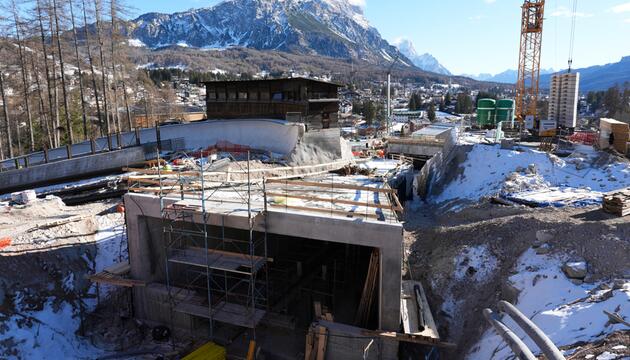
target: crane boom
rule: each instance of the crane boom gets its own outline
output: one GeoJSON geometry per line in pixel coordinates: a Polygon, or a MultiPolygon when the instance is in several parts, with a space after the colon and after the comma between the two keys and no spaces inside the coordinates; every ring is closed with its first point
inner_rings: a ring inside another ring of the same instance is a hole
{"type": "Polygon", "coordinates": [[[543,29],[545,0],[524,0],[522,11],[520,49],[518,76],[516,91],[516,115],[521,123],[529,116],[537,119],[537,102],[539,93],[540,63],[543,29]]]}

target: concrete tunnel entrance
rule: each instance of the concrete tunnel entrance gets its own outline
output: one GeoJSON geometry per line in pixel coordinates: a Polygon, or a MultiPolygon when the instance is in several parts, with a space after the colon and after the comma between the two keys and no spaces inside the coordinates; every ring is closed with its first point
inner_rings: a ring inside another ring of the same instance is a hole
{"type": "MultiPolygon", "coordinates": [[[[220,254],[223,248],[226,254],[211,271],[212,304],[220,306],[208,311],[206,270],[192,249],[205,247],[203,237],[186,236],[164,239],[164,220],[160,215],[159,198],[143,195],[126,195],[131,278],[147,283],[132,290],[135,316],[149,324],[171,327],[174,334],[204,338],[210,337],[236,351],[247,349],[246,342],[253,337],[254,328],[258,342],[265,352],[295,354],[304,350],[305,336],[317,313],[331,314],[335,323],[354,325],[374,252],[378,255],[370,283],[374,285],[369,313],[360,324],[360,328],[397,330],[399,325],[400,260],[402,237],[401,224],[270,210],[266,217],[267,266],[259,270],[254,282],[239,281],[239,276],[247,276],[250,266],[233,259],[228,253],[247,253],[249,234],[239,217],[224,217],[218,213],[209,213],[206,222],[209,238],[220,236],[224,239],[221,244],[210,242],[207,247],[215,247],[211,254],[220,254]],[[241,315],[252,283],[263,301],[256,300],[255,325],[241,315]]],[[[184,233],[199,226],[199,218],[177,224],[184,233]]],[[[253,235],[255,239],[265,236],[263,228],[255,228],[253,235]]]]}

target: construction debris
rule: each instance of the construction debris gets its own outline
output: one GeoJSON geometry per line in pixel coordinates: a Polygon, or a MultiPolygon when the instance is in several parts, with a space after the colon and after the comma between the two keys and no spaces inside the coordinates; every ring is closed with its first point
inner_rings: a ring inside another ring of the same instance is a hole
{"type": "Polygon", "coordinates": [[[630,215],[630,188],[619,191],[615,191],[610,193],[605,194],[603,198],[603,207],[604,211],[622,217],[630,215]]]}

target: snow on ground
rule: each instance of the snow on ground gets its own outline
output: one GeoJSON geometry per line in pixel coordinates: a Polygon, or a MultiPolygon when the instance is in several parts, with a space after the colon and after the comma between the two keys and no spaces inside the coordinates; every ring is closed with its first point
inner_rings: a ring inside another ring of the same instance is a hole
{"type": "MultiPolygon", "coordinates": [[[[80,328],[80,313],[77,305],[52,297],[47,299],[42,309],[34,311],[28,309],[26,304],[22,301],[23,297],[19,292],[15,301],[15,314],[2,323],[9,329],[0,336],[0,341],[12,341],[18,352],[11,359],[92,359],[104,354],[103,351],[93,346],[88,340],[77,335],[80,328]]],[[[96,217],[98,231],[95,235],[96,252],[93,262],[84,253],[84,258],[88,267],[98,272],[115,263],[128,258],[124,220],[124,215],[117,213],[96,217]]],[[[65,292],[74,292],[75,274],[71,272],[62,279],[62,285],[65,292]]],[[[98,301],[94,298],[84,299],[85,310],[89,312],[95,309],[98,301]]],[[[111,289],[101,285],[100,293],[101,298],[109,293],[111,289]]],[[[89,291],[91,295],[96,295],[96,286],[92,285],[89,291]]]]}
{"type": "Polygon", "coordinates": [[[11,341],[18,346],[19,353],[7,358],[12,359],[93,359],[104,353],[74,333],[80,328],[80,317],[78,311],[70,304],[64,301],[58,308],[53,305],[53,299],[49,299],[44,305],[43,309],[38,311],[23,311],[20,297],[16,301],[16,311],[23,316],[17,315],[2,323],[9,329],[4,334],[2,341],[11,341]],[[31,321],[26,320],[27,316],[31,321]]]}
{"type": "Polygon", "coordinates": [[[466,279],[473,280],[477,282],[484,282],[487,278],[497,267],[497,259],[490,252],[486,245],[479,245],[481,246],[469,247],[465,247],[459,255],[454,259],[455,267],[454,277],[458,280],[462,280],[466,279]]]}
{"type": "MultiPolygon", "coordinates": [[[[576,285],[566,278],[561,268],[564,259],[548,255],[538,255],[531,248],[520,257],[515,274],[510,279],[511,283],[521,291],[516,306],[546,333],[557,346],[571,345],[580,342],[594,342],[615,331],[623,330],[625,326],[608,324],[608,318],[602,311],[617,312],[624,318],[630,317],[630,280],[620,289],[613,290],[610,297],[604,295],[608,290],[599,290],[599,284],[589,285],[576,285]]],[[[467,356],[468,360],[486,360],[511,358],[512,352],[493,329],[488,329],[467,356]]],[[[520,330],[514,330],[536,354],[538,349],[531,340],[520,330]]],[[[519,329],[509,317],[504,317],[504,322],[513,329],[519,329]]]]}
{"type": "MultiPolygon", "coordinates": [[[[121,175],[113,175],[115,176],[107,175],[109,176],[104,176],[92,178],[84,180],[77,181],[58,184],[41,187],[33,189],[38,195],[43,193],[47,193],[75,188],[82,186],[87,185],[95,184],[107,180],[113,182],[120,181],[122,177],[121,175]]],[[[11,194],[0,195],[0,201],[9,201],[11,198],[11,194]]]]}
{"type": "Polygon", "coordinates": [[[137,39],[129,39],[128,42],[129,46],[134,47],[146,47],[146,46],[141,40],[137,39]]]}
{"type": "MultiPolygon", "coordinates": [[[[116,213],[97,217],[98,231],[95,235],[95,241],[97,245],[97,251],[92,265],[93,272],[97,273],[114,264],[123,261],[128,260],[128,252],[126,232],[124,221],[124,214],[116,213]]],[[[100,285],[100,296],[106,296],[115,288],[107,285],[100,285]]],[[[92,301],[90,300],[89,304],[92,308],[96,306],[96,300],[92,301]]],[[[96,294],[96,284],[90,290],[91,294],[96,294]]]]}
{"type": "Polygon", "coordinates": [[[525,196],[531,191],[536,201],[554,200],[556,194],[570,199],[574,197],[583,198],[585,193],[590,193],[589,199],[596,202],[600,201],[602,193],[630,186],[630,164],[620,162],[601,166],[592,165],[602,153],[583,148],[574,156],[564,159],[542,152],[530,149],[519,151],[501,149],[499,145],[494,146],[478,144],[468,153],[467,161],[460,165],[462,173],[444,189],[442,193],[431,200],[436,203],[443,203],[455,200],[467,200],[476,201],[484,197],[495,196],[501,193],[510,196],[525,196]],[[511,188],[504,189],[505,185],[510,183],[525,185],[530,181],[532,186],[526,186],[520,191],[513,192],[511,188]],[[552,190],[551,194],[542,194],[540,190],[552,190]]]}
{"type": "MultiPolygon", "coordinates": [[[[453,325],[459,322],[461,318],[461,307],[464,300],[456,293],[464,283],[467,286],[475,286],[487,283],[490,276],[497,269],[498,263],[497,259],[486,245],[480,245],[476,246],[467,246],[463,247],[458,255],[453,260],[453,267],[452,280],[443,295],[444,299],[441,309],[444,313],[448,314],[447,321],[453,325]]],[[[431,279],[431,286],[434,291],[438,288],[437,282],[438,278],[431,279]]],[[[455,327],[450,331],[456,331],[455,327]]]]}

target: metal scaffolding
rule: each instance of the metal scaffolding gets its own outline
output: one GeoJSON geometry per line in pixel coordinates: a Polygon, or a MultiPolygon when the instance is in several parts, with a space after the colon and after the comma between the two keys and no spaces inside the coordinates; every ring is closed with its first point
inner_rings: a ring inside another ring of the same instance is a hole
{"type": "MultiPolygon", "coordinates": [[[[175,312],[209,320],[209,338],[214,339],[215,321],[255,330],[267,310],[268,303],[267,264],[269,260],[267,256],[266,201],[257,202],[258,208],[253,207],[252,187],[261,185],[252,183],[250,176],[250,158],[247,152],[247,179],[241,181],[217,180],[207,174],[212,166],[202,155],[195,171],[168,172],[168,178],[159,170],[159,193],[165,255],[166,284],[168,292],[172,319],[175,312]],[[247,233],[228,228],[225,224],[232,218],[246,219],[248,226],[247,233]],[[234,194],[233,199],[217,198],[217,192],[234,194]],[[261,226],[263,230],[255,231],[257,225],[261,226]]],[[[233,164],[241,165],[230,155],[233,164]]]]}

